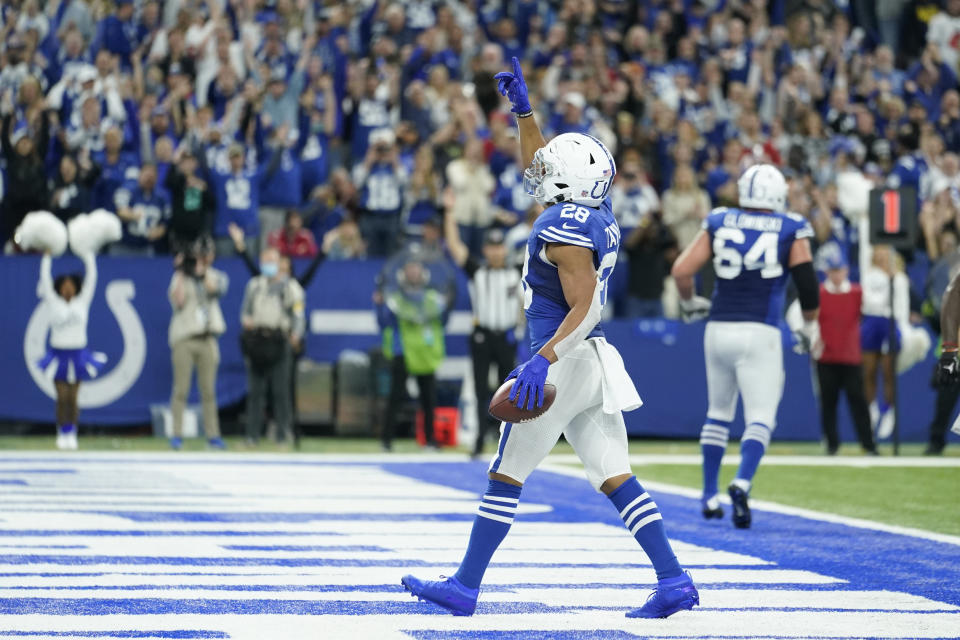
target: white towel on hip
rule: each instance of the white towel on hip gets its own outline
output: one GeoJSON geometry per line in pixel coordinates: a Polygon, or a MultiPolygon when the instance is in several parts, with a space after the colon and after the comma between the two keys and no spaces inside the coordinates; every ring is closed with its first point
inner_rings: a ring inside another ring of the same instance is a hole
{"type": "Polygon", "coordinates": [[[632,411],[642,406],[642,401],[631,378],[627,372],[622,358],[617,349],[603,338],[595,338],[590,340],[597,350],[602,368],[603,412],[610,414],[622,411],[632,411]]]}

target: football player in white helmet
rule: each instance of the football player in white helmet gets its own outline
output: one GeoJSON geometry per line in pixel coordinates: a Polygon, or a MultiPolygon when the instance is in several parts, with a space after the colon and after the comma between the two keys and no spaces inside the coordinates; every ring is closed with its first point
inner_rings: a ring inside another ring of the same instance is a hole
{"type": "Polygon", "coordinates": [[[741,439],[741,465],[728,490],[733,506],[733,524],[738,528],[748,528],[752,521],[747,499],[753,478],[773,432],[784,381],[781,334],[778,326],[784,315],[784,300],[788,274],[797,286],[804,322],[801,333],[807,346],[819,343],[819,283],[814,270],[809,239],[814,233],[809,223],[800,216],[784,212],[788,185],[780,171],[770,164],[751,166],[738,180],[740,208],[717,208],[705,220],[701,231],[675,262],[672,271],[681,296],[681,311],[687,322],[709,316],[705,334],[705,352],[709,406],[700,439],[703,461],[702,513],[707,519],[724,516],[717,495],[718,477],[738,399],[742,395],[746,426],[741,439]],[[694,276],[712,258],[716,279],[712,302],[694,295],[694,276]]]}
{"type": "Polygon", "coordinates": [[[643,606],[626,614],[631,617],[665,617],[698,604],[698,593],[688,573],[683,571],[670,545],[656,504],[632,474],[628,458],[626,429],[621,412],[636,409],[642,403],[616,349],[605,340],[600,321],[608,280],[616,264],[621,235],[607,196],[617,168],[604,144],[586,134],[563,134],[546,143],[535,120],[518,60],[513,58],[513,72],[496,75],[501,93],[509,98],[518,122],[526,190],[547,208],[535,221],[529,238],[522,279],[524,304],[534,356],[507,376],[516,379],[510,400],[526,410],[542,406],[547,377],[558,388],[555,400],[543,414],[517,427],[508,422],[502,424],[499,449],[489,468],[489,485],[477,512],[467,551],[455,576],[439,581],[424,581],[407,574],[401,581],[413,595],[444,607],[456,615],[473,614],[483,573],[516,516],[523,482],[551,450],[563,433],[583,462],[589,482],[607,496],[651,560],[658,578],[658,587],[643,606]]]}

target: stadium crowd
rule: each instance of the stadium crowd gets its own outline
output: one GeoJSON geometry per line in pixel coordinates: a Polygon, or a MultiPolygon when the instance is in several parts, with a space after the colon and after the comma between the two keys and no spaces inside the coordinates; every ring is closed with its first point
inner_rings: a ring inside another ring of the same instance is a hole
{"type": "Polygon", "coordinates": [[[124,237],[112,253],[146,255],[165,253],[212,233],[220,255],[235,253],[234,233],[241,229],[252,256],[265,243],[288,255],[312,257],[318,250],[316,237],[333,229],[327,248],[334,258],[388,255],[402,238],[420,235],[423,223],[450,209],[471,252],[479,254],[485,229],[524,225],[534,203],[524,192],[512,118],[491,79],[516,54],[527,68],[546,135],[575,131],[593,134],[613,149],[620,171],[613,193],[627,248],[618,297],[622,314],[659,315],[668,262],[688,242],[711,207],[735,202],[735,178],[750,164],[767,160],[783,168],[791,181],[790,208],[814,221],[819,245],[832,244],[856,264],[857,224],[844,210],[836,185],[845,172],[916,188],[923,202],[921,254],[937,259],[943,229],[954,230],[960,180],[960,96],[956,89],[960,1],[722,0],[443,2],[416,0],[332,3],[287,0],[60,2],[2,2],[0,112],[3,116],[2,234],[7,241],[26,212],[47,208],[66,221],[77,213],[103,207],[124,219],[124,237]]]}
{"type": "MultiPolygon", "coordinates": [[[[28,211],[49,210],[65,221],[79,213],[103,207],[123,219],[123,239],[109,249],[119,255],[180,254],[210,235],[220,256],[272,247],[286,256],[349,259],[386,256],[442,227],[437,218],[453,215],[465,246],[479,257],[489,228],[504,228],[512,259],[519,260],[536,205],[524,191],[513,117],[491,78],[516,56],[522,61],[545,134],[590,133],[612,149],[619,170],[612,194],[626,249],[612,291],[618,316],[676,315],[676,300],[668,275],[670,262],[694,236],[711,207],[736,203],[736,179],[751,164],[768,161],[780,167],[790,182],[789,208],[813,222],[819,262],[841,255],[858,281],[861,210],[844,200],[847,184],[910,186],[918,193],[920,240],[904,257],[913,283],[911,308],[918,313],[925,299],[935,307],[955,261],[960,208],[960,0],[391,0],[115,0],[3,0],[0,4],[0,139],[0,239],[9,253],[18,251],[12,233],[28,211]]],[[[705,273],[698,286],[709,292],[712,274],[705,273]]]]}

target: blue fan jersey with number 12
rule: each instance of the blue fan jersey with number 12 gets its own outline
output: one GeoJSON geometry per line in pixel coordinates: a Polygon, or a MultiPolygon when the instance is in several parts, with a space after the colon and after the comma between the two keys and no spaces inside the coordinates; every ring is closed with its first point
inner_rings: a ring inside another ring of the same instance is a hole
{"type": "Polygon", "coordinates": [[[709,320],[755,322],[778,326],[784,315],[785,288],[789,270],[790,251],[795,240],[813,237],[813,229],[802,216],[789,213],[761,213],[733,208],[720,208],[713,211],[702,224],[711,240],[716,281],[709,320]]]}
{"type": "MultiPolygon", "coordinates": [[[[601,291],[600,303],[605,303],[607,284],[616,263],[620,240],[620,231],[611,209],[610,199],[606,198],[597,208],[571,203],[560,203],[550,206],[537,218],[528,241],[522,280],[525,312],[533,351],[537,351],[551,339],[570,310],[563,293],[557,268],[546,257],[547,244],[565,244],[587,248],[593,251],[594,264],[597,269],[601,291]]],[[[587,337],[604,336],[599,323],[587,337]]]]}

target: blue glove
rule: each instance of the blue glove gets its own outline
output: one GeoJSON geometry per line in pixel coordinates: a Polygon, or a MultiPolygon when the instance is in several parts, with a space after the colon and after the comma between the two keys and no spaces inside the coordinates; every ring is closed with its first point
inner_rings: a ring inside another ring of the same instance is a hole
{"type": "Polygon", "coordinates": [[[550,362],[544,357],[536,353],[530,360],[516,368],[507,376],[507,380],[516,378],[512,391],[510,399],[515,406],[527,410],[543,407],[544,387],[550,362]]]}
{"type": "Polygon", "coordinates": [[[532,111],[528,96],[528,91],[527,86],[523,77],[521,66],[517,57],[512,57],[513,73],[505,72],[497,73],[493,78],[498,81],[498,89],[500,93],[508,98],[512,105],[511,111],[517,114],[526,114],[532,111]]]}

